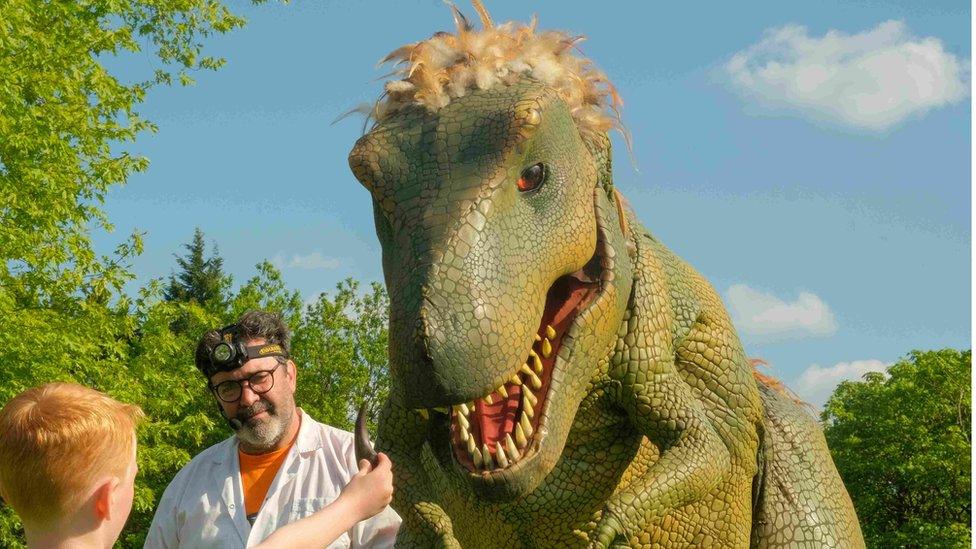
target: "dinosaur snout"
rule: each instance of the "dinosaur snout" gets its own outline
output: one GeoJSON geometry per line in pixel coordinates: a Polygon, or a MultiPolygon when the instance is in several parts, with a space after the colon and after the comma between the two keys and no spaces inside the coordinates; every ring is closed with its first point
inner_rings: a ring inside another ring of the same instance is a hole
{"type": "MultiPolygon", "coordinates": [[[[470,402],[485,395],[508,379],[517,368],[526,342],[536,327],[522,324],[516,316],[502,314],[492,305],[485,302],[476,287],[459,290],[456,284],[448,290],[433,284],[425,284],[417,294],[412,318],[391,319],[390,344],[394,389],[409,408],[428,408],[470,402]]],[[[516,306],[520,311],[526,307],[516,306]]]]}

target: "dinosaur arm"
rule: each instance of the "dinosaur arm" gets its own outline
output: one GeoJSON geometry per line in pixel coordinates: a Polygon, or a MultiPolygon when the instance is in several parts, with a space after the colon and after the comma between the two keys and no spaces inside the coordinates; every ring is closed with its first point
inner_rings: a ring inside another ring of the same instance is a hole
{"type": "Polygon", "coordinates": [[[378,438],[383,451],[389,455],[393,464],[394,489],[392,506],[400,515],[403,520],[396,541],[396,547],[460,547],[454,536],[451,522],[446,512],[435,502],[430,493],[430,484],[420,459],[425,442],[426,420],[415,411],[399,407],[390,399],[384,406],[380,414],[378,438]]]}
{"type": "Polygon", "coordinates": [[[620,401],[640,433],[660,448],[660,457],[643,475],[612,496],[606,503],[600,520],[590,537],[592,547],[606,547],[621,535],[625,540],[639,531],[650,520],[703,497],[724,479],[730,471],[731,459],[728,450],[705,416],[703,408],[677,373],[673,363],[663,362],[637,361],[621,379],[620,401]]]}

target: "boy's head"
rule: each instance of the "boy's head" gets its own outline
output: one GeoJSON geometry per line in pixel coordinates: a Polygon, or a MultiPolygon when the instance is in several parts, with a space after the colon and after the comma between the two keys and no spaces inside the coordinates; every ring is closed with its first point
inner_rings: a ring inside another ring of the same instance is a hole
{"type": "Polygon", "coordinates": [[[121,403],[99,392],[76,384],[51,383],[22,392],[8,402],[0,412],[0,494],[20,517],[30,538],[31,530],[47,531],[69,524],[87,523],[110,530],[109,535],[117,537],[131,508],[135,471],[136,426],[144,415],[137,406],[121,403]]]}

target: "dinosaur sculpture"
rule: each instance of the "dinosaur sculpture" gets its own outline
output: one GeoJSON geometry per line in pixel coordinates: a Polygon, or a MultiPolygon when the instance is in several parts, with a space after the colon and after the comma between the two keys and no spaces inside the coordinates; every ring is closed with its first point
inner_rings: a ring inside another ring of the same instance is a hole
{"type": "Polygon", "coordinates": [[[378,444],[394,461],[394,506],[403,518],[398,547],[863,547],[857,518],[816,422],[793,401],[758,380],[714,288],[642,227],[612,185],[609,129],[620,128],[616,93],[602,73],[573,51],[578,38],[511,23],[496,26],[479,1],[474,2],[484,30],[475,30],[455,7],[456,34],[443,33],[396,50],[386,59],[400,62],[403,78],[386,83],[384,96],[372,109],[376,124],[356,144],[348,158],[354,175],[370,191],[390,301],[390,362],[393,394],[380,413],[378,444]]]}

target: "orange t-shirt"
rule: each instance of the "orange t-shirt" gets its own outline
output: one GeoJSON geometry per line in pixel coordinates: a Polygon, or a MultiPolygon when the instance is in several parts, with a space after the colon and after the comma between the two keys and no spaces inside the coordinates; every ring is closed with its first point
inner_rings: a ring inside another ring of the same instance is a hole
{"type": "Polygon", "coordinates": [[[285,458],[295,442],[294,438],[288,446],[280,450],[265,454],[254,455],[243,453],[239,448],[238,450],[246,513],[249,522],[253,523],[266,495],[268,490],[285,458]]]}

